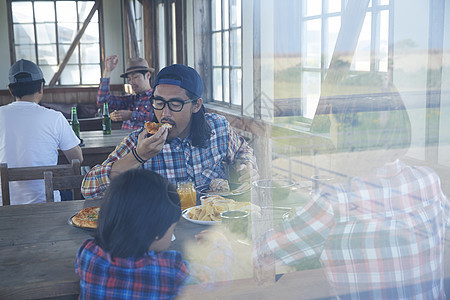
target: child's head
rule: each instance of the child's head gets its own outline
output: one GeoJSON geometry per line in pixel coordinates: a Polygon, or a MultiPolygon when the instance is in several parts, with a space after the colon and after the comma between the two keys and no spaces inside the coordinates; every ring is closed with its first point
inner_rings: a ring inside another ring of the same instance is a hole
{"type": "Polygon", "coordinates": [[[122,257],[139,257],[149,250],[151,244],[163,237],[169,228],[173,229],[172,225],[178,221],[181,215],[180,200],[175,187],[164,178],[155,172],[141,169],[133,169],[122,174],[113,179],[105,194],[104,201],[101,206],[96,234],[96,241],[102,248],[113,256],[122,257]]]}

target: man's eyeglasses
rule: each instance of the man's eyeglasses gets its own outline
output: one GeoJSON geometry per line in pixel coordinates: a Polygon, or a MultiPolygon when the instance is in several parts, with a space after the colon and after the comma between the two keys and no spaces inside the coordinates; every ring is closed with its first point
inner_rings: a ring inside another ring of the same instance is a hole
{"type": "Polygon", "coordinates": [[[179,99],[171,99],[167,101],[159,97],[153,97],[151,98],[152,102],[152,107],[157,110],[163,110],[167,104],[170,110],[174,112],[179,112],[183,109],[184,105],[185,104],[193,102],[197,100],[198,99],[189,99],[185,100],[179,99]]]}

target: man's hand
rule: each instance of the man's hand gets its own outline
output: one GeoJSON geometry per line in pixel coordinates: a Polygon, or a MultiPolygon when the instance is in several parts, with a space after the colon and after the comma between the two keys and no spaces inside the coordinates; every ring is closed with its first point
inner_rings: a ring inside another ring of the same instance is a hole
{"type": "Polygon", "coordinates": [[[118,63],[118,60],[117,55],[111,55],[113,56],[108,56],[105,60],[105,65],[103,73],[103,78],[109,78],[111,73],[116,67],[118,63]]]}
{"type": "Polygon", "coordinates": [[[241,185],[236,189],[234,190],[237,191],[244,190],[249,188],[251,183],[259,179],[259,175],[256,169],[254,169],[252,164],[250,162],[246,162],[242,164],[236,162],[235,167],[236,167],[236,171],[239,172],[240,176],[238,180],[241,185]]]}
{"type": "Polygon", "coordinates": [[[152,158],[159,154],[163,147],[167,138],[168,134],[168,129],[164,127],[160,127],[158,131],[154,135],[147,137],[148,132],[144,129],[138,136],[138,142],[136,150],[138,154],[142,159],[147,160],[152,158]]]}
{"type": "Polygon", "coordinates": [[[130,120],[132,117],[132,111],[126,110],[119,110],[111,113],[110,116],[112,121],[121,121],[130,120]]]}

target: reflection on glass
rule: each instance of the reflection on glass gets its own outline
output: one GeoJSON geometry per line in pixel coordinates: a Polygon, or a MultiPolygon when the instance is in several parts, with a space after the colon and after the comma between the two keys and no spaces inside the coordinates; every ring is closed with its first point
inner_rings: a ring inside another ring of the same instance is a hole
{"type": "Polygon", "coordinates": [[[40,65],[39,67],[40,67],[43,73],[46,83],[50,82],[50,81],[53,77],[57,70],[57,65],[51,66],[40,65]]]}
{"type": "MultiPolygon", "coordinates": [[[[78,1],[79,21],[82,22],[86,19],[94,4],[94,2],[92,1],[78,1]]],[[[98,11],[96,11],[93,16],[91,20],[91,22],[98,22],[98,11]]]]}
{"type": "Polygon", "coordinates": [[[211,6],[212,4],[212,30],[219,30],[222,28],[222,24],[221,11],[222,13],[221,6],[221,0],[213,0],[211,6]]]}
{"type": "Polygon", "coordinates": [[[322,13],[322,1],[314,0],[307,0],[306,3],[306,16],[310,16],[319,15],[322,13]]]}
{"type": "Polygon", "coordinates": [[[15,2],[11,2],[12,14],[13,22],[16,23],[32,23],[33,21],[33,14],[32,3],[30,2],[19,2],[13,1],[15,2]]]}
{"type": "Polygon", "coordinates": [[[304,72],[302,80],[303,93],[302,102],[302,108],[303,116],[311,119],[314,117],[319,100],[320,94],[321,85],[320,72],[304,72]]]}
{"type": "Polygon", "coordinates": [[[218,33],[213,33],[212,36],[213,43],[212,44],[212,62],[213,66],[221,65],[222,63],[222,35],[219,31],[218,33]]]}
{"type": "Polygon", "coordinates": [[[74,39],[77,32],[77,23],[59,23],[58,26],[58,39],[60,43],[71,43],[74,39]]]}
{"type": "MultiPolygon", "coordinates": [[[[78,47],[75,47],[75,48],[68,62],[70,64],[77,64],[79,61],[78,57],[79,57],[78,53],[79,53],[78,47]]],[[[60,44],[59,48],[60,54],[61,59],[65,57],[70,47],[70,44],[60,44]]]]}
{"type": "Polygon", "coordinates": [[[222,88],[222,72],[221,68],[214,68],[213,71],[213,76],[212,80],[213,86],[213,100],[219,101],[223,101],[222,88]]]}
{"type": "Polygon", "coordinates": [[[336,12],[340,12],[341,10],[341,0],[328,0],[328,12],[331,13],[336,12]]]}
{"type": "Polygon", "coordinates": [[[304,22],[306,28],[305,41],[306,42],[304,46],[306,51],[305,64],[306,67],[313,67],[320,68],[321,64],[321,19],[316,19],[314,20],[304,22]]]}
{"type": "Polygon", "coordinates": [[[241,29],[239,28],[240,29],[235,29],[231,31],[231,38],[230,42],[233,47],[232,46],[230,50],[231,52],[231,62],[230,62],[232,66],[240,65],[241,63],[241,29]]]}
{"type": "Polygon", "coordinates": [[[231,10],[231,27],[240,27],[241,25],[241,0],[230,0],[231,10]]]}
{"type": "Polygon", "coordinates": [[[78,65],[66,65],[66,66],[61,74],[60,80],[62,85],[72,85],[79,84],[80,80],[80,76],[79,69],[78,65]]]}
{"type": "Polygon", "coordinates": [[[100,78],[101,74],[99,65],[82,65],[81,68],[82,76],[81,80],[81,84],[98,84],[98,78],[100,78]]]}
{"type": "Polygon", "coordinates": [[[56,9],[58,21],[58,23],[63,22],[67,22],[72,23],[72,22],[76,23],[77,22],[77,18],[76,3],[73,1],[56,1],[56,9]]]}
{"type": "Polygon", "coordinates": [[[41,64],[46,65],[55,65],[57,64],[56,49],[56,45],[54,44],[52,45],[38,45],[38,64],[41,65],[41,64]]]}
{"type": "Polygon", "coordinates": [[[328,68],[331,61],[335,46],[336,42],[339,32],[341,24],[341,17],[331,17],[327,19],[328,25],[328,32],[326,33],[326,37],[327,53],[324,53],[325,58],[326,60],[325,64],[327,68],[328,68]]]}
{"type": "Polygon", "coordinates": [[[228,0],[223,0],[222,11],[223,25],[223,29],[228,29],[229,27],[229,5],[228,0]]]}
{"type": "Polygon", "coordinates": [[[30,44],[35,42],[35,38],[33,25],[31,24],[15,24],[13,25],[14,31],[14,35],[15,43],[18,44],[30,44]]]}
{"type": "Polygon", "coordinates": [[[231,71],[231,104],[237,105],[241,105],[241,95],[242,73],[241,69],[237,69],[233,68],[231,71]]]}
{"type": "Polygon", "coordinates": [[[371,14],[367,13],[365,17],[355,52],[352,63],[351,69],[361,71],[369,71],[370,69],[371,40],[371,14]]]}
{"type": "Polygon", "coordinates": [[[42,44],[56,43],[55,23],[51,24],[36,24],[37,42],[37,43],[42,44]]]}
{"type": "Polygon", "coordinates": [[[36,1],[35,3],[34,1],[35,17],[35,21],[38,22],[54,22],[55,20],[55,15],[54,2],[46,1],[36,1]]]}
{"type": "Polygon", "coordinates": [[[223,71],[223,86],[224,98],[224,102],[229,103],[230,103],[230,85],[229,78],[230,72],[229,68],[224,68],[223,71]]]}
{"type": "Polygon", "coordinates": [[[99,44],[81,44],[80,46],[81,58],[81,62],[82,64],[93,63],[98,63],[99,60],[100,62],[99,49],[99,44]]]}
{"type": "Polygon", "coordinates": [[[225,31],[224,33],[223,31],[223,41],[222,45],[223,51],[223,59],[222,64],[225,66],[229,66],[229,46],[230,48],[229,39],[229,31],[225,31]]]}
{"type": "Polygon", "coordinates": [[[87,27],[80,41],[82,43],[87,43],[98,42],[99,40],[99,28],[98,23],[92,22],[90,22],[90,23],[87,27]]]}
{"type": "Polygon", "coordinates": [[[380,38],[379,61],[379,67],[378,71],[388,72],[388,46],[389,38],[388,40],[389,34],[389,11],[385,10],[384,10],[380,12],[380,38]]]}
{"type": "Polygon", "coordinates": [[[18,45],[20,46],[16,46],[15,49],[16,56],[24,59],[32,61],[36,61],[35,49],[34,45],[18,45]]]}

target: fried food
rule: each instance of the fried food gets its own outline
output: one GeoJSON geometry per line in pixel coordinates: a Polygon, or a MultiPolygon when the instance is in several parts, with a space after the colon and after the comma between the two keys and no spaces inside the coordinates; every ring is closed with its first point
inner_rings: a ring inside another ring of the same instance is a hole
{"type": "Polygon", "coordinates": [[[172,128],[172,125],[167,123],[146,122],[145,122],[144,127],[145,125],[145,128],[149,134],[155,134],[158,130],[160,127],[164,127],[170,129],[172,128]]]}
{"type": "Polygon", "coordinates": [[[244,210],[251,213],[252,210],[258,210],[257,206],[253,205],[249,202],[237,202],[231,199],[227,199],[220,196],[211,196],[203,201],[203,205],[193,207],[187,214],[189,218],[193,220],[206,221],[220,221],[221,219],[220,213],[232,210],[244,210]]]}
{"type": "Polygon", "coordinates": [[[75,226],[87,228],[97,228],[98,217],[99,207],[88,207],[83,209],[78,213],[74,216],[72,218],[72,222],[75,226]]]}
{"type": "Polygon", "coordinates": [[[209,185],[209,191],[206,192],[219,192],[226,193],[230,192],[230,187],[228,181],[224,179],[220,178],[216,178],[212,180],[209,185]]]}

